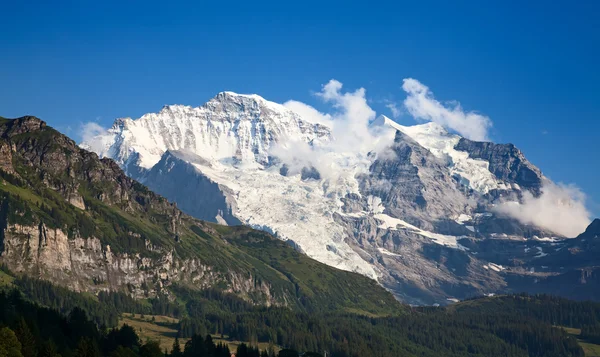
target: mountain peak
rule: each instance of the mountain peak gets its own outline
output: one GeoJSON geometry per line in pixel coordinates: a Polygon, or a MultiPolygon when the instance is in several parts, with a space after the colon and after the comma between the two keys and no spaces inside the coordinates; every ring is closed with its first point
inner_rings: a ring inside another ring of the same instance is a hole
{"type": "Polygon", "coordinates": [[[6,119],[6,121],[0,121],[0,129],[2,129],[0,133],[1,136],[12,136],[24,133],[38,131],[46,127],[46,123],[40,119],[34,116],[24,116],[14,119],[6,119]]]}
{"type": "Polygon", "coordinates": [[[164,105],[159,113],[166,113],[183,112],[191,110],[192,108],[191,106],[176,104],[172,105],[164,105]]]}
{"type": "Polygon", "coordinates": [[[406,126],[400,124],[395,121],[384,115],[381,115],[371,122],[371,127],[388,127],[402,132],[410,137],[421,136],[450,136],[449,132],[441,125],[437,123],[433,122],[429,122],[421,124],[406,126]]]}
{"type": "Polygon", "coordinates": [[[219,93],[205,104],[202,107],[213,110],[217,109],[218,110],[230,111],[235,110],[249,111],[256,110],[266,110],[274,112],[292,113],[289,109],[282,105],[265,99],[259,95],[255,94],[241,94],[230,91],[224,91],[219,93]]]}
{"type": "Polygon", "coordinates": [[[600,220],[599,218],[595,218],[586,229],[585,233],[583,234],[593,234],[599,236],[600,236],[600,220]]]}

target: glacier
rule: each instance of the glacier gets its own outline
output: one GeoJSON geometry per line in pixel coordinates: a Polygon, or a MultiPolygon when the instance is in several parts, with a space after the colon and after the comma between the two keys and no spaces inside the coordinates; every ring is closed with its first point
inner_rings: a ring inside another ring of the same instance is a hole
{"type": "MultiPolygon", "coordinates": [[[[176,156],[186,167],[186,177],[177,178],[183,182],[199,177],[214,184],[229,206],[230,213],[241,223],[270,232],[318,261],[340,269],[357,272],[377,280],[403,300],[420,303],[446,300],[446,295],[459,296],[456,286],[461,286],[463,295],[475,291],[497,291],[506,285],[498,275],[507,264],[484,261],[474,242],[484,238],[538,236],[553,236],[542,229],[522,226],[513,220],[496,217],[490,210],[499,198],[510,197],[517,201],[524,190],[535,190],[537,182],[543,179],[539,170],[521,159],[519,167],[537,175],[526,182],[493,171],[490,164],[513,154],[500,145],[485,151],[434,123],[403,126],[381,115],[364,128],[375,140],[371,143],[359,143],[350,151],[339,150],[333,130],[329,126],[308,120],[286,107],[255,95],[221,92],[202,106],[167,105],[157,113],[148,113],[137,119],[120,118],[106,131],[79,145],[116,161],[126,173],[160,193],[149,173],[163,175],[168,182],[173,166],[160,167],[166,154],[176,156]],[[481,157],[500,154],[488,160],[481,157]]],[[[186,212],[186,205],[202,205],[203,192],[181,193],[191,198],[176,203],[186,212]]],[[[221,208],[210,217],[214,222],[227,223],[221,208]]]]}

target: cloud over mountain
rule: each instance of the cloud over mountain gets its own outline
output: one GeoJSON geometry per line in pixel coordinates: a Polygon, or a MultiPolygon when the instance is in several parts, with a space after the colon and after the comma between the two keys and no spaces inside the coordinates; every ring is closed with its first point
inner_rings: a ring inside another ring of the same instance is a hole
{"type": "Polygon", "coordinates": [[[535,197],[527,191],[523,192],[524,198],[522,203],[512,202],[506,202],[496,207],[496,211],[512,217],[525,224],[532,224],[536,226],[544,228],[567,237],[575,237],[584,231],[591,221],[591,216],[585,205],[586,196],[579,188],[573,185],[557,184],[547,181],[542,187],[542,193],[539,197],[535,197]]]}
{"type": "Polygon", "coordinates": [[[402,88],[407,93],[407,97],[404,101],[404,105],[408,111],[415,119],[435,122],[443,126],[456,132],[465,138],[478,141],[488,141],[489,137],[488,132],[492,125],[492,120],[488,117],[471,111],[466,113],[458,102],[453,105],[445,105],[436,100],[429,88],[417,80],[412,78],[404,79],[402,88]]]}

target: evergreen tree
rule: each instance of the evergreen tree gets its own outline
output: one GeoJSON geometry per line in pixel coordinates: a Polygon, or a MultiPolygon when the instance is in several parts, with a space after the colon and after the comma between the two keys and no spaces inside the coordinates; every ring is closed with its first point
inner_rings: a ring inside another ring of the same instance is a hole
{"type": "Polygon", "coordinates": [[[60,357],[60,355],[57,350],[56,344],[51,340],[50,340],[43,342],[39,355],[39,357],[60,357]]]}
{"type": "Polygon", "coordinates": [[[5,327],[0,330],[0,357],[23,357],[21,351],[21,344],[15,334],[11,329],[5,327]]]}
{"type": "Polygon", "coordinates": [[[38,355],[36,344],[36,340],[29,328],[24,318],[21,317],[14,331],[17,337],[21,344],[21,350],[23,357],[37,357],[38,355]]]}
{"type": "Polygon", "coordinates": [[[109,356],[112,357],[137,357],[137,355],[134,351],[129,348],[124,347],[122,346],[118,346],[115,350],[111,352],[109,356]]]}
{"type": "Polygon", "coordinates": [[[278,357],[299,357],[299,355],[297,351],[290,349],[284,349],[279,352],[278,357]]]}
{"type": "Polygon", "coordinates": [[[177,335],[174,341],[171,352],[171,356],[174,357],[181,357],[182,355],[182,353],[179,339],[178,335],[177,335]]]}
{"type": "Polygon", "coordinates": [[[163,354],[157,341],[147,341],[140,349],[140,354],[139,352],[140,357],[163,357],[163,354]]]}
{"type": "Polygon", "coordinates": [[[75,354],[76,357],[100,357],[100,353],[96,344],[94,340],[89,337],[82,337],[79,342],[76,349],[75,354]]]}

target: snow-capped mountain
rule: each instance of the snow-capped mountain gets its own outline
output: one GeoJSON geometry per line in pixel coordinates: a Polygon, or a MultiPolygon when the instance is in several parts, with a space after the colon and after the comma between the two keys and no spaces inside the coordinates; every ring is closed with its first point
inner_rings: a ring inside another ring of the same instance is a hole
{"type": "Polygon", "coordinates": [[[494,207],[506,201],[520,202],[524,195],[539,196],[546,178],[512,145],[475,142],[450,133],[435,123],[404,127],[381,115],[366,128],[379,142],[372,146],[357,145],[358,149],[343,151],[333,145],[337,140],[330,127],[311,122],[285,107],[257,96],[222,92],[201,107],[166,106],[158,113],[147,114],[138,119],[118,119],[108,131],[82,144],[86,148],[113,159],[131,176],[173,201],[184,211],[199,218],[226,224],[245,224],[272,232],[313,258],[340,269],[355,271],[376,279],[403,300],[416,303],[430,303],[477,294],[502,291],[510,288],[505,271],[532,275],[522,279],[539,279],[521,263],[508,268],[511,263],[484,252],[489,240],[535,245],[535,250],[504,245],[503,251],[518,249],[514,259],[535,259],[528,252],[542,252],[546,249],[536,237],[557,236],[553,233],[498,214],[494,207]]]}

